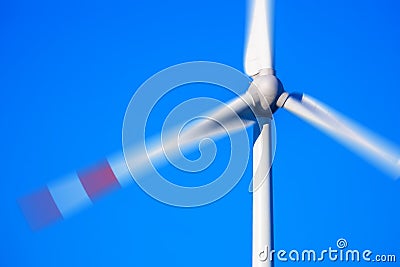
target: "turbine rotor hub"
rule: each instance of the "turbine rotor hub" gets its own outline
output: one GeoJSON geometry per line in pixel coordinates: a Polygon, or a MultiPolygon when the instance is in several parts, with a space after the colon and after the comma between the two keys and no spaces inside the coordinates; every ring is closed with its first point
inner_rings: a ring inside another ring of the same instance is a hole
{"type": "Polygon", "coordinates": [[[248,89],[248,93],[252,96],[254,107],[254,111],[256,112],[255,116],[270,116],[278,109],[277,102],[278,99],[284,92],[283,86],[279,79],[274,75],[274,71],[271,69],[263,69],[257,74],[253,76],[253,81],[248,89]]]}

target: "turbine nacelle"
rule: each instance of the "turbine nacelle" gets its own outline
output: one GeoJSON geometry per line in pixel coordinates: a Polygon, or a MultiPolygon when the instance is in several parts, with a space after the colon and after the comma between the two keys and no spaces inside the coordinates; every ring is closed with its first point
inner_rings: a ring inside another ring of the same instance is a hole
{"type": "Polygon", "coordinates": [[[280,96],[285,92],[283,86],[281,82],[275,75],[273,69],[261,69],[260,72],[253,76],[253,81],[250,86],[247,92],[252,98],[253,103],[252,104],[253,112],[254,110],[256,116],[263,116],[269,117],[278,109],[277,102],[280,96]]]}

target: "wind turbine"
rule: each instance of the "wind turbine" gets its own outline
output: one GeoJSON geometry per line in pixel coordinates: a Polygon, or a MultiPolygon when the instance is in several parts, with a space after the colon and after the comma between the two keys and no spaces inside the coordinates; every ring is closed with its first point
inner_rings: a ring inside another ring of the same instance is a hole
{"type": "Polygon", "coordinates": [[[272,256],[266,248],[272,249],[273,245],[272,234],[272,194],[271,185],[272,175],[271,171],[272,161],[271,124],[272,116],[269,112],[275,112],[278,108],[282,108],[290,112],[316,127],[382,169],[396,179],[400,176],[400,153],[386,142],[318,101],[304,94],[294,93],[290,94],[284,91],[282,83],[275,77],[273,46],[273,0],[254,0],[251,9],[248,38],[244,64],[246,74],[253,78],[253,82],[249,88],[248,92],[254,102],[253,110],[256,110],[256,116],[265,118],[261,132],[254,144],[253,153],[253,221],[252,256],[252,266],[263,267],[271,266],[272,256]]]}
{"type": "MultiPolygon", "coordinates": [[[[252,110],[261,126],[259,134],[254,143],[253,158],[253,170],[254,174],[253,195],[253,266],[268,266],[270,261],[260,261],[260,254],[267,247],[272,248],[271,193],[272,140],[271,126],[273,122],[272,114],[281,108],[289,111],[315,126],[389,173],[397,178],[400,173],[399,153],[384,141],[316,100],[303,94],[290,94],[284,91],[283,86],[275,75],[273,55],[272,10],[272,0],[254,0],[251,12],[249,33],[245,59],[245,72],[254,80],[245,94],[229,103],[228,107],[240,116],[248,107],[252,110]]],[[[129,170],[126,168],[124,158],[112,158],[88,172],[80,173],[75,178],[54,186],[50,186],[45,190],[31,195],[22,202],[28,215],[47,222],[65,216],[70,212],[94,199],[105,190],[114,187],[122,186],[129,181],[129,170]],[[42,214],[36,214],[31,205],[41,206],[42,214]],[[67,196],[71,191],[75,193],[73,198],[67,196]]],[[[199,124],[186,132],[180,141],[185,144],[194,142],[212,132],[212,136],[222,134],[210,124],[205,125],[199,124]],[[203,129],[207,129],[207,133],[201,134],[203,129]]],[[[232,113],[223,108],[215,112],[211,113],[210,117],[215,118],[219,121],[231,121],[232,113]]],[[[157,158],[164,151],[156,149],[152,155],[157,158]]],[[[235,130],[236,126],[232,125],[227,130],[235,130]]],[[[175,149],[175,145],[171,144],[171,149],[175,149]]]]}

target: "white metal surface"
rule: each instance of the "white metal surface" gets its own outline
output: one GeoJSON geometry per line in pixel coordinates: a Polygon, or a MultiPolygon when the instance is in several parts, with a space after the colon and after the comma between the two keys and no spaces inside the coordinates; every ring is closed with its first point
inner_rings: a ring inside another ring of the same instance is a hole
{"type": "Polygon", "coordinates": [[[250,7],[249,26],[248,24],[247,42],[245,56],[245,71],[249,76],[253,76],[263,69],[273,69],[273,22],[272,9],[273,11],[273,0],[251,0],[252,4],[250,7]]]}
{"type": "Polygon", "coordinates": [[[303,94],[301,99],[289,95],[282,107],[291,112],[324,132],[332,137],[373,164],[389,174],[394,178],[399,178],[400,174],[400,150],[380,137],[376,135],[364,128],[358,125],[342,115],[318,101],[308,96],[303,94]]]}
{"type": "Polygon", "coordinates": [[[253,216],[252,263],[252,267],[267,267],[271,266],[270,255],[269,255],[272,248],[272,219],[271,168],[272,161],[271,130],[270,123],[264,124],[260,134],[255,142],[253,150],[253,216]]]}

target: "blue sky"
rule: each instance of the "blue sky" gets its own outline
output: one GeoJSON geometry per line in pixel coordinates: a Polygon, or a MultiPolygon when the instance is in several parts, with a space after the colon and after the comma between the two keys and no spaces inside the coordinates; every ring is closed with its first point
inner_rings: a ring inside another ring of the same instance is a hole
{"type": "MultiPolygon", "coordinates": [[[[241,70],[244,50],[246,1],[198,1],[86,1],[55,2],[51,1],[17,1],[0,3],[0,100],[2,162],[1,189],[0,266],[251,266],[251,195],[246,191],[252,174],[250,165],[244,177],[231,193],[215,203],[200,208],[188,209],[172,207],[157,202],[134,185],[106,196],[87,209],[67,220],[36,232],[30,230],[16,203],[17,198],[78,169],[82,169],[121,149],[121,135],[124,112],[135,90],[152,75],[169,66],[187,61],[202,60],[220,62],[241,70]]],[[[326,103],[400,146],[399,105],[400,22],[398,1],[305,1],[276,1],[276,70],[287,91],[304,92],[326,103]]],[[[274,164],[274,209],[275,247],[282,249],[324,249],[335,246],[337,238],[346,238],[350,248],[371,250],[381,254],[396,254],[400,261],[399,198],[400,185],[318,131],[283,110],[275,115],[277,130],[277,150],[274,164]]],[[[205,90],[204,95],[224,99],[224,93],[205,90]]],[[[291,263],[304,266],[308,263],[291,263]]]]}

